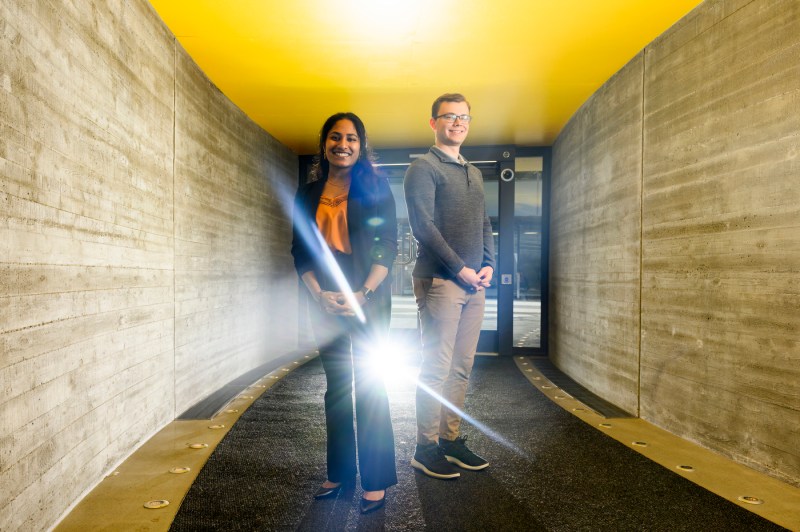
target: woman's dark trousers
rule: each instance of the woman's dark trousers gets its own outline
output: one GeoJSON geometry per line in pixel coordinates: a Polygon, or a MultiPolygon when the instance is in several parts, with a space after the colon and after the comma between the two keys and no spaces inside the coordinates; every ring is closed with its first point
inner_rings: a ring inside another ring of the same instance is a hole
{"type": "Polygon", "coordinates": [[[315,326],[322,363],[326,374],[327,388],[325,395],[325,407],[327,438],[327,468],[328,480],[335,482],[347,482],[356,476],[357,453],[362,488],[366,491],[379,491],[397,483],[394,440],[388,399],[382,376],[372,373],[369,362],[369,349],[377,347],[379,339],[370,334],[370,329],[350,318],[336,317],[319,313],[315,326]],[[355,432],[354,427],[353,388],[355,386],[355,432]]]}

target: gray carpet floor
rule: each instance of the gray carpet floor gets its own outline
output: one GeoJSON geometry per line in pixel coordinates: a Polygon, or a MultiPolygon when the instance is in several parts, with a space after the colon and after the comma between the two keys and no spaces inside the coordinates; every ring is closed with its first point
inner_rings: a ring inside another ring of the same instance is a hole
{"type": "Polygon", "coordinates": [[[612,531],[635,530],[670,531],[755,531],[783,529],[701,488],[645,458],[562,410],[530,385],[510,358],[478,357],[471,381],[466,409],[488,432],[465,422],[461,432],[469,437],[469,446],[491,461],[491,467],[481,472],[466,472],[456,481],[433,480],[409,467],[415,444],[414,391],[412,383],[389,389],[397,450],[398,485],[388,489],[386,507],[372,514],[359,515],[360,486],[342,491],[336,499],[316,501],[311,496],[325,479],[324,376],[318,359],[305,364],[270,389],[247,410],[216,449],[182,503],[171,530],[177,531],[255,530],[388,531],[612,531]]]}

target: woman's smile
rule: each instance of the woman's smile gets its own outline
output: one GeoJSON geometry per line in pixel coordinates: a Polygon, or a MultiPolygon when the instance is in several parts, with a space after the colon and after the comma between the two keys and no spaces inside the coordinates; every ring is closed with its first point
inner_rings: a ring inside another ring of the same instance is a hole
{"type": "Polygon", "coordinates": [[[342,119],[335,123],[328,134],[325,145],[326,157],[331,165],[341,167],[350,167],[354,165],[359,157],[361,147],[359,138],[354,125],[350,120],[342,119]]]}

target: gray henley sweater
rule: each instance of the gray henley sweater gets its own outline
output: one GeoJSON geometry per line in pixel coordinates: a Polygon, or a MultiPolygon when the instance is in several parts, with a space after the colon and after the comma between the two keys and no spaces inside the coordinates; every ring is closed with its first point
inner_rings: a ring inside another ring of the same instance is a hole
{"type": "Polygon", "coordinates": [[[466,161],[456,161],[434,145],[428,153],[414,161],[407,170],[404,180],[404,190],[413,237],[419,242],[417,262],[411,275],[415,277],[432,277],[452,279],[465,265],[477,271],[484,266],[490,266],[495,270],[494,247],[491,224],[486,212],[483,182],[481,171],[466,161]]]}

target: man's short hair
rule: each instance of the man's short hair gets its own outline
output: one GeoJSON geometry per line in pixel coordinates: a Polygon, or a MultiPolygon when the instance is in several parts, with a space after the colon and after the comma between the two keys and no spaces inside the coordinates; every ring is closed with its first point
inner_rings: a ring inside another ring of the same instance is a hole
{"type": "Polygon", "coordinates": [[[469,103],[463,95],[459,93],[447,93],[438,97],[434,102],[432,106],[432,112],[431,117],[434,118],[439,115],[438,114],[439,109],[442,103],[447,102],[465,102],[467,105],[469,110],[471,110],[471,107],[469,103]]]}

